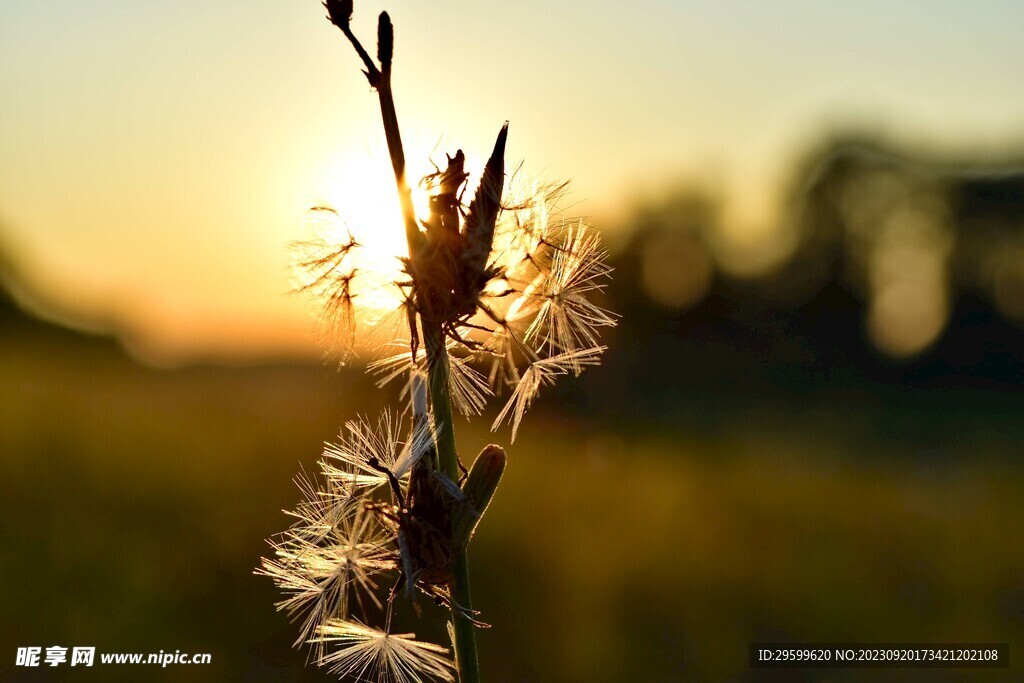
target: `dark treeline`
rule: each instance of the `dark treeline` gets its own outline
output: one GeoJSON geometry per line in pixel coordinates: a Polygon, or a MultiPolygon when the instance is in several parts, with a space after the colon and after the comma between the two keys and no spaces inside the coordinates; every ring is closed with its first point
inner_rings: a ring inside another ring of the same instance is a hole
{"type": "Polygon", "coordinates": [[[824,146],[796,168],[778,236],[792,244],[771,268],[752,277],[730,276],[725,258],[714,250],[718,211],[713,199],[685,188],[669,199],[638,211],[630,227],[632,238],[613,260],[616,271],[607,293],[622,316],[603,369],[582,380],[588,389],[573,393],[594,409],[636,418],[678,416],[680,407],[711,401],[747,402],[814,399],[869,403],[884,411],[896,405],[938,412],[1003,405],[1024,383],[1024,166],[932,160],[899,154],[876,144],[843,140],[824,146]]]}

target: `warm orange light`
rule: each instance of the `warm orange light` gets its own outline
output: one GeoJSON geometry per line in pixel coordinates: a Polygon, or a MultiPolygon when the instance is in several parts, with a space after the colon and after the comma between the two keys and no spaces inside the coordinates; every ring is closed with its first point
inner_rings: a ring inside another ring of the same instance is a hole
{"type": "MultiPolygon", "coordinates": [[[[396,289],[389,284],[407,280],[401,260],[408,255],[407,241],[392,169],[385,150],[375,150],[374,154],[361,158],[351,156],[331,163],[321,170],[317,178],[322,205],[333,209],[337,214],[315,215],[315,229],[326,244],[345,242],[350,234],[361,246],[351,254],[352,261],[345,264],[359,270],[360,276],[353,281],[362,311],[371,315],[396,309],[399,303],[396,289]]],[[[426,215],[428,197],[417,185],[421,172],[410,176],[415,204],[420,215],[426,215]]]]}
{"type": "MultiPolygon", "coordinates": [[[[314,195],[318,197],[320,205],[333,209],[337,214],[317,215],[315,228],[326,243],[342,243],[351,235],[362,246],[353,253],[351,265],[362,271],[353,284],[360,299],[360,308],[372,318],[382,312],[392,311],[398,307],[397,290],[389,284],[408,281],[408,277],[403,271],[402,259],[408,256],[408,246],[391,163],[385,146],[381,140],[366,155],[352,154],[341,156],[323,165],[316,175],[314,195]]],[[[421,185],[421,179],[436,170],[426,153],[413,153],[408,156],[406,171],[418,217],[427,217],[429,210],[429,194],[421,185]]],[[[479,181],[480,171],[476,167],[484,158],[469,158],[467,165],[468,186],[472,191],[479,181]]],[[[406,145],[407,149],[416,150],[424,148],[413,143],[406,145]]]]}

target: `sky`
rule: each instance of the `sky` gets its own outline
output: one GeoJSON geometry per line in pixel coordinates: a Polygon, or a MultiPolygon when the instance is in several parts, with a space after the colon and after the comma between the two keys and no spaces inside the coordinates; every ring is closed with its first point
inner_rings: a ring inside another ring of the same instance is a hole
{"type": "MultiPolygon", "coordinates": [[[[146,358],[167,361],[204,356],[316,353],[310,303],[290,294],[289,242],[302,236],[309,207],[327,202],[386,246],[401,241],[375,96],[361,75],[356,57],[316,0],[127,1],[1,0],[0,27],[0,247],[12,254],[40,301],[114,327],[146,358]]],[[[412,2],[356,2],[354,25],[366,44],[374,44],[376,15],[386,8],[396,27],[394,90],[412,175],[460,147],[472,167],[480,165],[503,121],[510,120],[508,156],[533,177],[573,180],[572,210],[605,225],[622,225],[635,203],[683,181],[712,189],[727,202],[726,223],[737,241],[766,234],[786,172],[802,150],[837,127],[869,127],[901,140],[938,149],[991,151],[1024,142],[1024,90],[1022,86],[1024,2],[973,2],[672,2],[412,2]]]]}

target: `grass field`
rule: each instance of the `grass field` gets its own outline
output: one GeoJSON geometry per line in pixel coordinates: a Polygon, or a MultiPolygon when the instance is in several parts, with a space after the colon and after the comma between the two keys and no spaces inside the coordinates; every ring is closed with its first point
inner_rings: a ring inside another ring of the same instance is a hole
{"type": "MultiPolygon", "coordinates": [[[[964,680],[963,672],[881,672],[816,670],[753,673],[746,665],[746,646],[750,641],[1010,641],[1012,659],[1024,642],[1024,474],[1012,411],[930,455],[890,434],[873,432],[844,406],[809,405],[717,416],[716,430],[700,432],[667,424],[643,425],[558,416],[550,405],[527,416],[503,483],[472,547],[475,604],[493,627],[479,636],[484,677],[489,681],[864,680],[964,680]]],[[[360,375],[314,365],[156,370],[140,367],[105,342],[60,336],[12,334],[0,338],[0,521],[4,608],[0,629],[2,678],[44,681],[44,672],[13,668],[16,646],[91,645],[108,652],[211,652],[211,666],[47,671],[74,680],[330,680],[289,647],[296,631],[272,606],[276,596],[269,580],[251,575],[270,535],[288,523],[281,511],[298,499],[290,480],[301,465],[312,470],[323,440],[332,438],[343,420],[379,410],[387,399],[360,375]]],[[[473,454],[488,440],[507,442],[507,432],[489,435],[478,422],[459,433],[463,454],[473,454]]],[[[409,629],[440,639],[430,631],[406,609],[409,629]]],[[[696,399],[680,398],[678,410],[708,410],[696,399]]],[[[981,680],[1008,680],[1006,672],[982,672],[981,680]]]]}

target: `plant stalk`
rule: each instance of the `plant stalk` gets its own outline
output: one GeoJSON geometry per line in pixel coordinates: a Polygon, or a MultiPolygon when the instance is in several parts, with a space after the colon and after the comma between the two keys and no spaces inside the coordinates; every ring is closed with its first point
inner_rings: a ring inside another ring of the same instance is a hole
{"type": "MultiPolygon", "coordinates": [[[[378,95],[385,135],[400,201],[410,258],[414,262],[423,242],[405,171],[405,158],[391,86],[391,53],[393,49],[393,29],[386,13],[380,15],[378,30],[378,52],[381,62],[379,69],[350,29],[351,3],[340,2],[335,7],[328,3],[329,17],[352,44],[364,65],[367,79],[378,95]]],[[[460,475],[455,439],[449,387],[450,367],[441,326],[424,327],[423,333],[428,362],[429,388],[438,457],[436,465],[453,481],[459,481],[460,475]]],[[[463,549],[453,560],[454,578],[451,593],[454,640],[460,683],[480,683],[474,623],[462,613],[472,611],[467,553],[463,549]]],[[[410,334],[416,338],[415,320],[410,334]]]]}
{"type": "MultiPolygon", "coordinates": [[[[454,425],[449,388],[449,362],[441,329],[424,330],[424,340],[427,352],[430,393],[436,438],[439,468],[454,481],[458,481],[460,476],[454,434],[454,425]]],[[[459,611],[472,611],[469,569],[467,552],[463,550],[453,559],[454,581],[451,589],[452,607],[451,611],[455,637],[455,645],[460,683],[479,683],[480,677],[474,624],[459,611]]]]}
{"type": "Polygon", "coordinates": [[[386,140],[395,176],[396,185],[399,196],[410,256],[414,255],[417,248],[420,235],[410,188],[405,173],[405,159],[391,87],[390,72],[386,71],[385,76],[377,88],[386,140]]]}
{"type": "MultiPolygon", "coordinates": [[[[405,158],[391,86],[391,68],[390,59],[378,69],[346,21],[340,24],[336,23],[357,52],[365,67],[365,74],[371,86],[376,90],[378,95],[386,141],[395,177],[410,255],[413,256],[418,246],[420,235],[410,188],[407,181],[405,170],[405,158]]],[[[386,13],[381,15],[382,22],[386,17],[386,13]]],[[[386,24],[390,26],[389,19],[386,24]]]]}
{"type": "MultiPolygon", "coordinates": [[[[437,441],[438,467],[455,482],[460,477],[455,441],[454,426],[449,389],[449,361],[444,345],[444,338],[440,329],[424,329],[424,340],[428,359],[429,391],[437,441]]],[[[479,683],[480,679],[474,624],[461,614],[460,610],[472,611],[468,558],[464,550],[453,561],[454,579],[451,595],[453,603],[452,616],[455,638],[455,647],[460,683],[479,683]]],[[[377,88],[385,133],[396,181],[411,257],[416,253],[420,236],[410,191],[405,174],[405,160],[390,83],[389,75],[386,71],[377,88]]]]}

